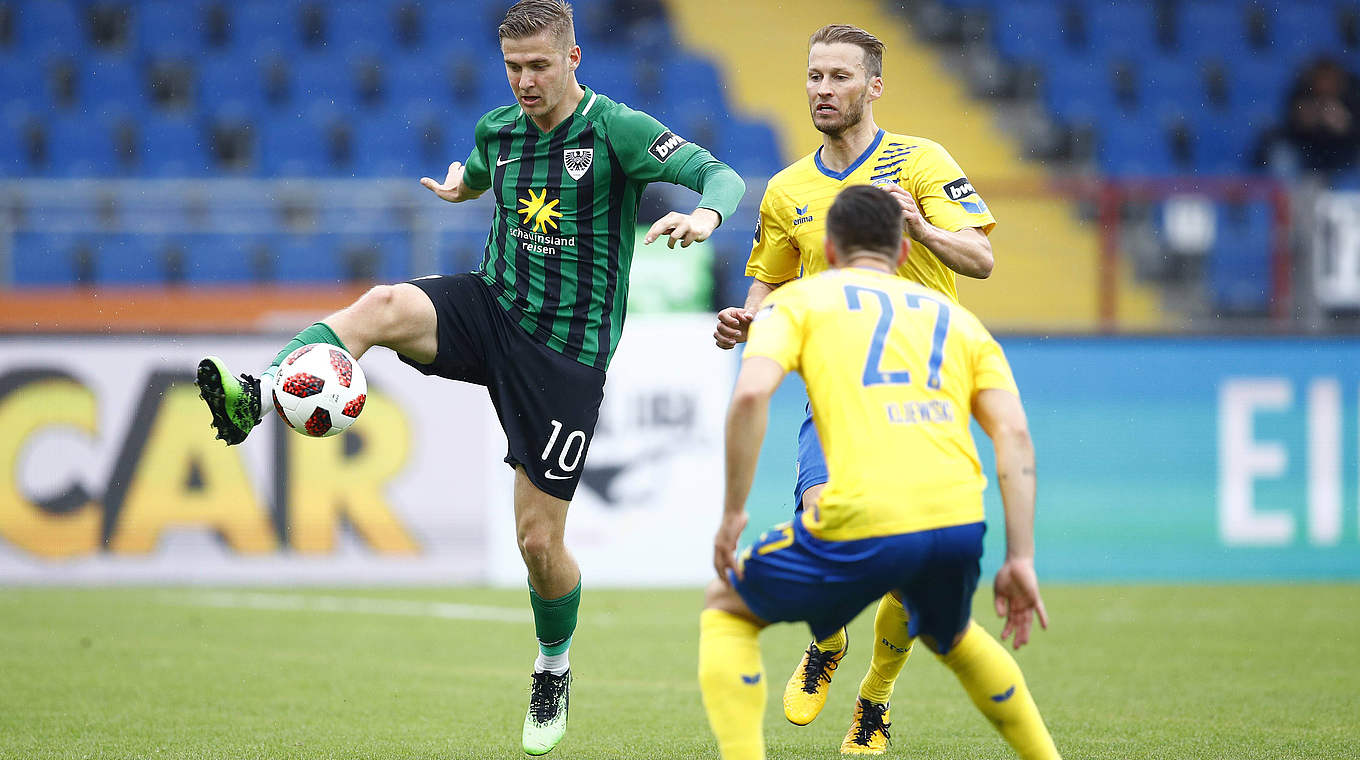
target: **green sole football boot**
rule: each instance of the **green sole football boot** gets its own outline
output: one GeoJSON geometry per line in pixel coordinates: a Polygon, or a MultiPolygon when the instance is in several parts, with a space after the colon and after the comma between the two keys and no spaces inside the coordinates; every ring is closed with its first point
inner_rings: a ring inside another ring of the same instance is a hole
{"type": "Polygon", "coordinates": [[[217,431],[216,437],[231,445],[242,443],[261,418],[261,398],[260,381],[244,372],[237,378],[231,375],[222,359],[210,355],[199,362],[196,381],[200,396],[206,403],[212,415],[212,425],[217,431]]]}
{"type": "Polygon", "coordinates": [[[533,674],[529,709],[524,722],[522,738],[523,749],[526,754],[536,756],[547,754],[563,739],[567,726],[570,679],[570,670],[560,676],[547,672],[537,672],[533,674]]]}

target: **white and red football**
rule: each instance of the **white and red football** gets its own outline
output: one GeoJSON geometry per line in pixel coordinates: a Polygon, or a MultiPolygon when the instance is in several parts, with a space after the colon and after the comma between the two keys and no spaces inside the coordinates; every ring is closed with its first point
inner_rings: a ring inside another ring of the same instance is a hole
{"type": "Polygon", "coordinates": [[[317,343],[300,347],[286,357],[276,374],[273,392],[274,407],[285,423],[298,432],[311,437],[326,437],[344,432],[357,418],[365,405],[367,389],[365,377],[357,361],[346,350],[332,345],[317,343]]]}

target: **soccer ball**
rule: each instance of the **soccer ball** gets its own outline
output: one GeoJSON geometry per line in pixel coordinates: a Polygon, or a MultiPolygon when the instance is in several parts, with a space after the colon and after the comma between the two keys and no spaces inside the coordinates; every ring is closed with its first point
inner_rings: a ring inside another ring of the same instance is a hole
{"type": "Polygon", "coordinates": [[[311,437],[326,437],[342,433],[357,419],[366,401],[366,379],[357,361],[346,350],[332,345],[318,343],[301,346],[286,357],[276,374],[273,391],[274,408],[287,425],[298,432],[311,437]]]}

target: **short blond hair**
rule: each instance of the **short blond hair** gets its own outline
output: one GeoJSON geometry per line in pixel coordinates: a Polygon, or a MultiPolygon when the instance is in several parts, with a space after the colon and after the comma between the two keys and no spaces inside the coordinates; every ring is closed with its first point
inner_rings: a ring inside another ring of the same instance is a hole
{"type": "Polygon", "coordinates": [[[830,24],[819,29],[810,38],[809,47],[819,44],[830,44],[845,43],[857,46],[863,51],[865,68],[869,77],[882,77],[882,60],[885,47],[879,39],[865,30],[851,25],[841,24],[830,24]]]}
{"type": "Polygon", "coordinates": [[[509,8],[503,21],[499,26],[498,33],[500,39],[522,39],[547,31],[567,49],[575,45],[573,13],[571,6],[563,0],[520,0],[509,8]]]}

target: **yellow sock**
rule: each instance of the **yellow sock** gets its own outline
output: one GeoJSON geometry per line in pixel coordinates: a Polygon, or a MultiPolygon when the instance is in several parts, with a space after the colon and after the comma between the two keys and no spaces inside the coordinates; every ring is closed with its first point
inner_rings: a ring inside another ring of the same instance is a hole
{"type": "Polygon", "coordinates": [[[846,629],[843,627],[835,633],[825,638],[815,642],[817,649],[825,653],[833,653],[845,649],[847,642],[846,629]]]}
{"type": "Polygon", "coordinates": [[[970,622],[969,627],[962,639],[942,660],[954,673],[977,707],[997,728],[1003,737],[1023,760],[1054,760],[1060,757],[1028,689],[1017,663],[1000,643],[974,622],[970,622]]]}
{"type": "Polygon", "coordinates": [[[888,593],[881,598],[876,613],[874,626],[875,640],[869,669],[861,682],[859,696],[867,700],[879,703],[887,703],[891,698],[896,680],[910,656],[914,639],[908,635],[908,616],[901,603],[888,593]]]}
{"type": "Polygon", "coordinates": [[[760,629],[755,624],[724,611],[706,608],[700,618],[699,677],[704,706],[711,728],[717,739],[723,760],[764,760],[763,718],[767,699],[763,668],[757,636],[760,629]]]}

